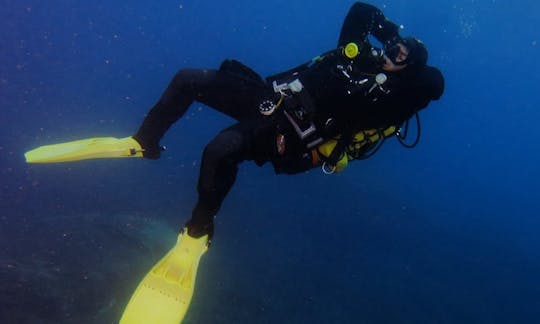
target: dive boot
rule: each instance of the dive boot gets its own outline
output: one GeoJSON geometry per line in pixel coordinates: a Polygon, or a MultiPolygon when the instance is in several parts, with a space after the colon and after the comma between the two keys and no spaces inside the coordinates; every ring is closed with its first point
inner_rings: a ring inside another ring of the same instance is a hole
{"type": "Polygon", "coordinates": [[[62,143],[42,146],[25,153],[25,158],[27,163],[48,163],[65,162],[103,158],[116,158],[139,157],[143,157],[144,150],[138,142],[131,137],[120,138],[108,137],[97,137],[92,138],[62,143]]]}
{"type": "Polygon", "coordinates": [[[187,311],[193,295],[196,276],[200,258],[208,250],[208,234],[198,238],[190,237],[186,228],[179,236],[176,244],[150,271],[140,283],[131,298],[120,320],[120,324],[176,324],[181,323],[187,311]]]}

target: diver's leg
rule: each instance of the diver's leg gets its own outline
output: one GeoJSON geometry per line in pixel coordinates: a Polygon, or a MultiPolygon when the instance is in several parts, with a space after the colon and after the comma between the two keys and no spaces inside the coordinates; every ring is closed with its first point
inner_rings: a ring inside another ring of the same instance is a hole
{"type": "Polygon", "coordinates": [[[201,69],[186,69],[178,71],[159,100],[150,111],[137,132],[133,137],[138,141],[145,150],[144,156],[150,158],[159,158],[159,141],[171,125],[177,121],[187,110],[194,100],[207,105],[239,121],[256,113],[260,99],[266,89],[260,85],[219,70],[201,69]]]}
{"type": "Polygon", "coordinates": [[[192,217],[186,225],[190,236],[197,237],[207,234],[211,237],[213,233],[213,220],[227,194],[235,182],[239,163],[249,158],[249,143],[248,134],[237,129],[233,126],[217,135],[206,147],[203,154],[198,185],[198,201],[192,213],[192,217]]]}

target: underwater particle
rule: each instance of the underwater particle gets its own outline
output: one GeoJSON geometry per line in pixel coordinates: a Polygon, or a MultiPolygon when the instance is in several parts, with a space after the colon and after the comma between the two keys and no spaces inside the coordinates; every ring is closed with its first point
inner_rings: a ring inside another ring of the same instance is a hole
{"type": "Polygon", "coordinates": [[[454,5],[454,9],[459,10],[459,24],[461,28],[461,36],[466,39],[468,39],[472,37],[473,36],[473,32],[477,30],[477,24],[475,14],[467,11],[463,8],[459,8],[455,6],[454,5]]]}
{"type": "Polygon", "coordinates": [[[531,42],[532,46],[536,46],[537,45],[537,41],[535,40],[534,40],[531,42]]]}

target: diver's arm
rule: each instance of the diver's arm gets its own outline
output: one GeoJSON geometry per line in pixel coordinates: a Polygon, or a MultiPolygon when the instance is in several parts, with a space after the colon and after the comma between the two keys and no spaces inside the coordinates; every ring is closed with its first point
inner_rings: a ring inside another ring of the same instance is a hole
{"type": "Polygon", "coordinates": [[[338,43],[338,47],[343,46],[350,42],[354,42],[359,44],[364,42],[369,34],[373,35],[376,38],[383,44],[390,41],[395,37],[399,36],[399,27],[385,17],[381,10],[371,5],[357,1],[350,9],[343,23],[338,43]]]}
{"type": "Polygon", "coordinates": [[[270,75],[265,78],[266,82],[271,83],[274,81],[279,81],[284,78],[286,78],[306,70],[309,66],[309,63],[304,63],[300,65],[286,71],[271,75],[270,75]]]}

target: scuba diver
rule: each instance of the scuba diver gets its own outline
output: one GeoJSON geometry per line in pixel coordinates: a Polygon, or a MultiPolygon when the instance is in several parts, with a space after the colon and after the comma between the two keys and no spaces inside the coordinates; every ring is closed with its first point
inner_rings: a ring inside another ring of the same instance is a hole
{"type": "Polygon", "coordinates": [[[26,158],[28,163],[44,163],[70,161],[93,158],[126,157],[143,157],[157,160],[162,152],[160,140],[169,128],[184,115],[193,102],[197,101],[235,119],[235,124],[223,130],[207,144],[203,152],[198,183],[198,200],[174,249],[145,277],[128,304],[121,323],[155,322],[156,318],[166,318],[162,323],[178,323],[183,318],[193,294],[195,276],[200,257],[206,250],[214,232],[213,221],[236,178],[239,163],[249,160],[259,165],[270,162],[277,173],[293,174],[321,166],[326,173],[339,172],[352,160],[365,158],[376,152],[386,138],[393,136],[403,139],[405,133],[399,128],[415,116],[432,101],[440,98],[444,89],[444,78],[437,68],[427,65],[428,53],[424,44],[416,38],[399,36],[399,26],[387,19],[381,11],[372,5],[356,2],[351,7],[344,21],[336,48],[290,70],[263,78],[248,67],[235,60],[225,60],[218,69],[183,69],[176,74],[161,97],[147,115],[135,135],[124,138],[96,138],[41,147],[27,153],[26,158]],[[382,44],[381,48],[374,47],[367,38],[370,34],[382,44]]]}

